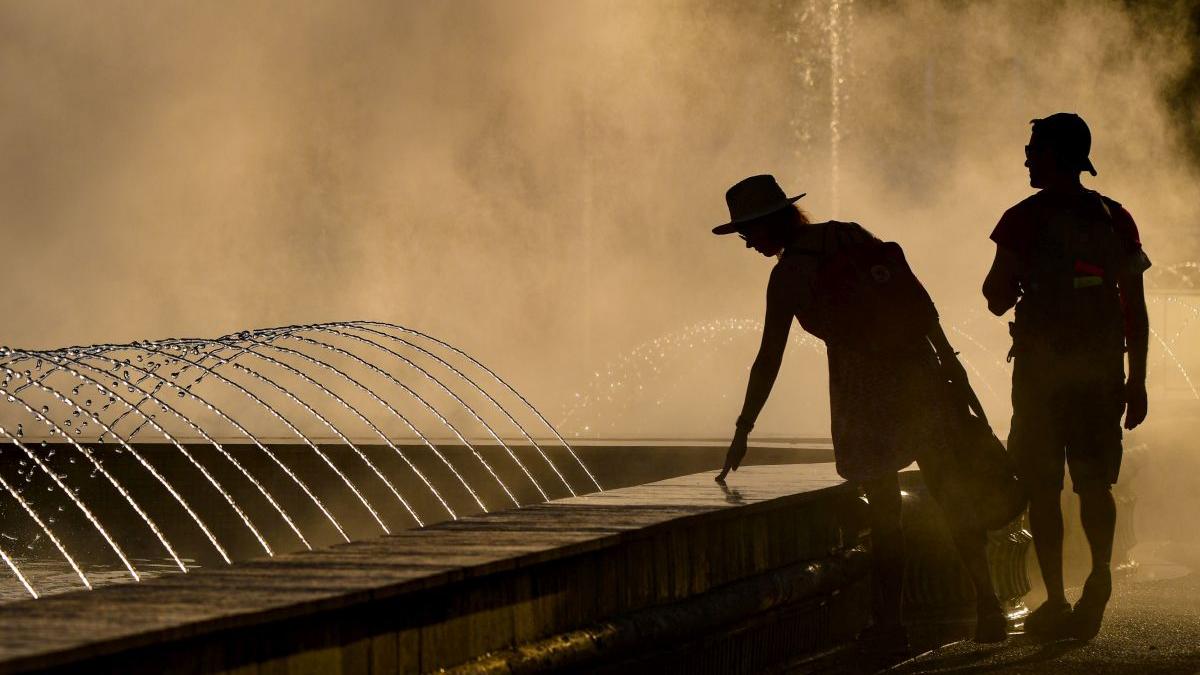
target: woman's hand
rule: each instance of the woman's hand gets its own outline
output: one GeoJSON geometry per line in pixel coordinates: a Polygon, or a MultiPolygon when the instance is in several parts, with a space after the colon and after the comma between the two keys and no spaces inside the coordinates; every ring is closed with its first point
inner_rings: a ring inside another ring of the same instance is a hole
{"type": "Polygon", "coordinates": [[[718,483],[724,483],[725,479],[730,471],[736,471],[743,459],[747,451],[748,430],[737,429],[729,447],[723,469],[715,479],[718,483]]]}

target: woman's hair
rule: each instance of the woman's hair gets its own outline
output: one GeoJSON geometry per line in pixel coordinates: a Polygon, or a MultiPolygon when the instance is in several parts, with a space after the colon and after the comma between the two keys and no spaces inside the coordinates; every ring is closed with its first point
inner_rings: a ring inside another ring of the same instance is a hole
{"type": "Polygon", "coordinates": [[[811,223],[810,219],[804,211],[794,204],[763,218],[770,224],[771,229],[784,228],[791,226],[807,225],[811,223]]]}
{"type": "Polygon", "coordinates": [[[795,204],[792,204],[789,209],[795,213],[797,224],[804,225],[811,224],[811,221],[807,213],[795,204]]]}

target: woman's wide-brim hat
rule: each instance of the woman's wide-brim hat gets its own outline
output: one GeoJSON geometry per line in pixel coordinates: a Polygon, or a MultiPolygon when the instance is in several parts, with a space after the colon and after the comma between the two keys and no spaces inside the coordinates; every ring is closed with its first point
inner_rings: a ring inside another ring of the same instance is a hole
{"type": "Polygon", "coordinates": [[[755,175],[747,178],[732,186],[726,193],[726,200],[730,214],[730,222],[714,227],[711,232],[720,235],[737,232],[749,222],[787,208],[807,193],[788,198],[772,175],[755,175]]]}

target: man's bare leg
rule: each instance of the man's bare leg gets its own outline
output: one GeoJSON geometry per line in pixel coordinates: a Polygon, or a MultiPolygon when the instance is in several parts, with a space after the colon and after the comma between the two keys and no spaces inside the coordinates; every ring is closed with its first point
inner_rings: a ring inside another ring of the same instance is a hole
{"type": "Polygon", "coordinates": [[[1030,636],[1041,639],[1058,639],[1067,635],[1072,607],[1066,602],[1064,590],[1062,545],[1063,541],[1063,521],[1060,503],[1060,489],[1034,489],[1031,494],[1029,517],[1034,545],[1047,595],[1047,601],[1025,619],[1025,630],[1030,636]]]}
{"type": "Polygon", "coordinates": [[[1072,636],[1086,641],[1098,634],[1105,607],[1111,595],[1111,561],[1116,519],[1115,501],[1108,485],[1088,487],[1079,491],[1081,523],[1090,548],[1092,560],[1092,570],[1085,584],[1081,598],[1075,605],[1072,630],[1072,636]]]}
{"type": "Polygon", "coordinates": [[[1081,525],[1089,545],[1092,561],[1092,573],[1108,573],[1110,569],[1116,520],[1116,508],[1111,489],[1105,486],[1084,489],[1079,492],[1081,525]]]}
{"type": "Polygon", "coordinates": [[[1029,513],[1030,528],[1042,578],[1046,589],[1048,602],[1065,603],[1062,548],[1063,544],[1063,518],[1060,503],[1060,490],[1036,490],[1031,495],[1029,513]]]}

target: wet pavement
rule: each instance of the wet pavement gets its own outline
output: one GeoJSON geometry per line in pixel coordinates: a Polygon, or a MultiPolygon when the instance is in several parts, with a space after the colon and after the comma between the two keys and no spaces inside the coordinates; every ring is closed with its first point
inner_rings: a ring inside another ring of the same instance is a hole
{"type": "Polygon", "coordinates": [[[930,652],[885,672],[901,674],[930,673],[1052,673],[1097,675],[1135,673],[1180,673],[1190,675],[1200,673],[1200,575],[1192,571],[1200,568],[1200,547],[1165,544],[1141,545],[1136,551],[1137,568],[1117,581],[1101,633],[1090,642],[1067,641],[1039,644],[1018,633],[1001,645],[977,645],[969,641],[956,643],[930,652]]]}
{"type": "MultiPolygon", "coordinates": [[[[1200,546],[1183,546],[1166,543],[1141,545],[1136,549],[1138,565],[1115,580],[1113,596],[1100,634],[1090,642],[1068,641],[1037,643],[1024,636],[1018,625],[1004,644],[981,645],[965,640],[938,647],[937,639],[919,626],[909,627],[915,650],[922,654],[898,664],[865,651],[846,649],[794,666],[788,673],[885,673],[892,675],[971,673],[1071,674],[1101,675],[1118,674],[1200,674],[1200,575],[1192,571],[1200,568],[1200,546]]],[[[1075,588],[1067,594],[1072,601],[1079,593],[1075,588]]]]}

